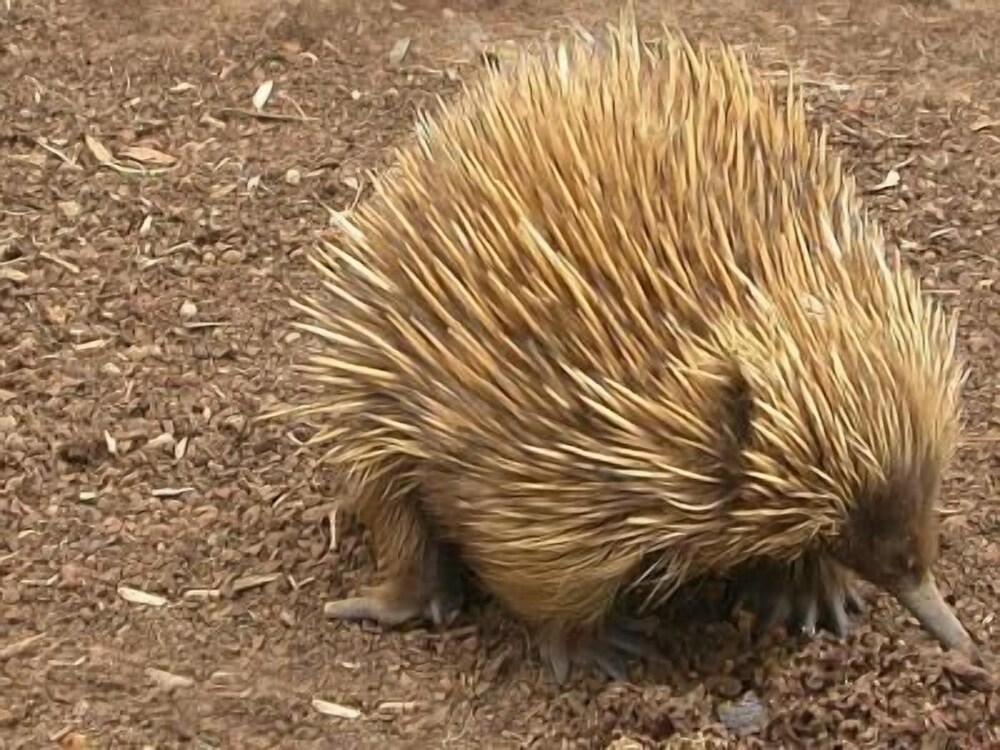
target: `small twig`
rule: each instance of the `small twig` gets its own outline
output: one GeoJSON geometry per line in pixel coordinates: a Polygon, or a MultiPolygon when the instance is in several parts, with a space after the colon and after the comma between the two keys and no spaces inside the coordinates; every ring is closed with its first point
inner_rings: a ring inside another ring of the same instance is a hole
{"type": "Polygon", "coordinates": [[[296,122],[304,122],[316,120],[317,118],[295,115],[287,115],[283,114],[237,108],[226,108],[219,111],[220,116],[235,115],[262,120],[296,122]]]}
{"type": "Polygon", "coordinates": [[[79,170],[83,170],[82,166],[78,164],[64,153],[58,149],[50,145],[43,138],[35,138],[34,141],[37,145],[58,158],[65,163],[74,169],[79,170]]]}
{"type": "Polygon", "coordinates": [[[77,265],[53,255],[45,251],[40,251],[39,256],[55,264],[60,266],[74,274],[78,274],[82,271],[77,265]]]}
{"type": "Polygon", "coordinates": [[[189,321],[182,324],[185,328],[193,330],[210,328],[225,327],[230,325],[230,322],[226,321],[189,321]]]}
{"type": "Polygon", "coordinates": [[[298,111],[302,121],[308,121],[317,118],[310,118],[305,112],[295,99],[294,99],[289,95],[283,92],[279,92],[278,97],[290,102],[293,107],[298,111]]]}
{"type": "Polygon", "coordinates": [[[101,165],[121,174],[141,176],[155,176],[167,173],[177,168],[176,167],[162,168],[150,168],[146,167],[136,168],[127,167],[117,162],[111,161],[103,161],[101,165]]]}
{"type": "Polygon", "coordinates": [[[45,633],[40,633],[15,642],[0,648],[0,662],[19,655],[26,651],[37,641],[45,637],[45,633]]]}

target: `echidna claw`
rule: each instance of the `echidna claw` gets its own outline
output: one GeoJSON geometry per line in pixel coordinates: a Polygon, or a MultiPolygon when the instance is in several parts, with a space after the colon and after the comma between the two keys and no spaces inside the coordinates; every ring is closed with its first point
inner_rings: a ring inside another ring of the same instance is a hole
{"type": "Polygon", "coordinates": [[[540,646],[541,657],[548,665],[552,672],[556,684],[560,686],[564,684],[569,674],[570,660],[565,640],[553,638],[545,641],[540,646]]]}
{"type": "Polygon", "coordinates": [[[736,594],[734,606],[747,605],[758,614],[755,635],[756,639],[781,624],[812,639],[822,627],[840,638],[846,637],[852,629],[852,615],[864,615],[866,606],[854,580],[847,575],[834,572],[829,574],[820,574],[794,582],[790,579],[783,581],[778,575],[759,575],[748,585],[741,586],[736,594]]]}
{"type": "Polygon", "coordinates": [[[438,628],[446,628],[451,626],[460,614],[464,605],[464,597],[462,592],[449,592],[443,591],[438,595],[432,596],[426,605],[423,612],[424,618],[430,621],[438,628]]]}
{"type": "Polygon", "coordinates": [[[617,681],[628,681],[629,656],[653,661],[663,657],[651,636],[650,621],[618,617],[603,635],[587,640],[571,654],[569,646],[564,638],[553,636],[542,641],[539,650],[543,661],[547,663],[557,684],[562,686],[568,677],[571,666],[595,667],[608,678],[617,681]]]}

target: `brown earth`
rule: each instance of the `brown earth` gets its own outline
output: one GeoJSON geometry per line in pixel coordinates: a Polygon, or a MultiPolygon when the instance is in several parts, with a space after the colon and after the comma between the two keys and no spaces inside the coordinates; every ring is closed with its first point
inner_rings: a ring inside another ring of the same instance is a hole
{"type": "MultiPolygon", "coordinates": [[[[285,283],[309,277],[301,255],[338,211],[365,197],[366,170],[385,163],[388,148],[408,133],[417,107],[456,90],[458,77],[476,74],[478,50],[567,28],[570,18],[593,30],[615,10],[599,0],[362,2],[0,0],[0,541],[0,747],[454,747],[1000,747],[1000,695],[995,682],[952,664],[896,605],[881,596],[847,641],[780,639],[751,648],[744,623],[711,615],[710,602],[692,599],[663,635],[668,664],[636,666],[633,683],[615,685],[584,674],[559,691],[540,668],[521,628],[488,603],[469,610],[449,633],[416,627],[390,634],[324,621],[321,607],[369,576],[371,552],[354,531],[341,529],[338,549],[330,550],[330,496],[312,455],[297,447],[308,426],[250,426],[250,418],[290,391],[283,369],[296,349],[284,306],[285,283]],[[274,84],[263,114],[254,112],[253,93],[268,79],[274,84]],[[354,718],[331,717],[317,699],[359,710],[354,718]],[[748,735],[737,737],[734,701],[747,713],[748,735]]],[[[967,437],[948,481],[940,579],[968,627],[995,649],[1000,635],[994,611],[1000,590],[1000,522],[993,488],[1000,474],[1000,295],[1000,7],[992,3],[689,1],[641,5],[644,19],[677,21],[692,34],[744,44],[759,64],[779,74],[787,60],[799,71],[815,120],[827,123],[893,238],[934,289],[962,313],[961,347],[971,361],[967,437]]]]}

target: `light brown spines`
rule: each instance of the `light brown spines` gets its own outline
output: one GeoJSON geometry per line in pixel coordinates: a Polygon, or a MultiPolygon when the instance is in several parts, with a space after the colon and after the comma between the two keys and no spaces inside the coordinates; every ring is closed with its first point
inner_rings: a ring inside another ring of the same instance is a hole
{"type": "Polygon", "coordinates": [[[731,49],[695,50],[680,33],[646,47],[626,23],[603,54],[576,40],[469,87],[466,95],[424,122],[417,140],[400,150],[398,173],[379,184],[378,196],[344,224],[344,239],[313,255],[328,295],[299,306],[324,343],[303,372],[329,388],[321,399],[299,411],[324,416],[329,460],[337,470],[360,477],[398,461],[413,464],[427,513],[522,616],[567,627],[598,621],[618,591],[639,576],[664,595],[692,573],[725,569],[759,553],[790,559],[815,538],[833,533],[860,494],[909,466],[942,468],[954,437],[959,372],[953,358],[953,325],[920,292],[915,278],[884,260],[881,233],[859,210],[854,184],[807,125],[801,99],[790,95],[783,107],[731,49]]]}

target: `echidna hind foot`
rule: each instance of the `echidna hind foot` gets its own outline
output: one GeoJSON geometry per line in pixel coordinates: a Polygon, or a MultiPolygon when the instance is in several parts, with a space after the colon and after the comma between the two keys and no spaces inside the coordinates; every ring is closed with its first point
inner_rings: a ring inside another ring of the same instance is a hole
{"type": "Polygon", "coordinates": [[[822,627],[842,639],[852,630],[852,615],[862,615],[866,610],[866,605],[857,585],[857,580],[850,571],[828,558],[820,556],[808,556],[790,564],[764,562],[754,565],[748,573],[737,581],[734,608],[745,604],[756,616],[755,632],[758,637],[780,625],[811,638],[822,627]]]}
{"type": "Polygon", "coordinates": [[[627,681],[629,663],[632,658],[659,660],[662,656],[651,635],[655,622],[652,618],[636,619],[617,615],[601,634],[574,639],[572,643],[565,634],[550,634],[543,637],[539,646],[540,656],[558,685],[563,685],[568,678],[571,666],[583,668],[595,668],[601,673],[612,680],[627,681]]]}
{"type": "Polygon", "coordinates": [[[462,565],[455,550],[438,537],[435,530],[422,511],[417,497],[411,492],[400,491],[392,482],[382,485],[371,481],[368,493],[357,493],[354,497],[354,508],[363,524],[370,530],[379,572],[383,582],[379,586],[366,587],[362,595],[328,603],[323,610],[328,618],[350,621],[372,620],[384,627],[394,627],[418,618],[428,620],[438,627],[450,625],[464,607],[465,595],[462,565]]]}
{"type": "Polygon", "coordinates": [[[451,625],[464,607],[465,593],[459,561],[449,552],[438,547],[432,554],[425,569],[410,575],[393,578],[378,586],[366,587],[362,595],[327,603],[323,611],[328,618],[348,621],[371,620],[386,628],[396,627],[412,620],[423,619],[439,627],[451,625]]]}

